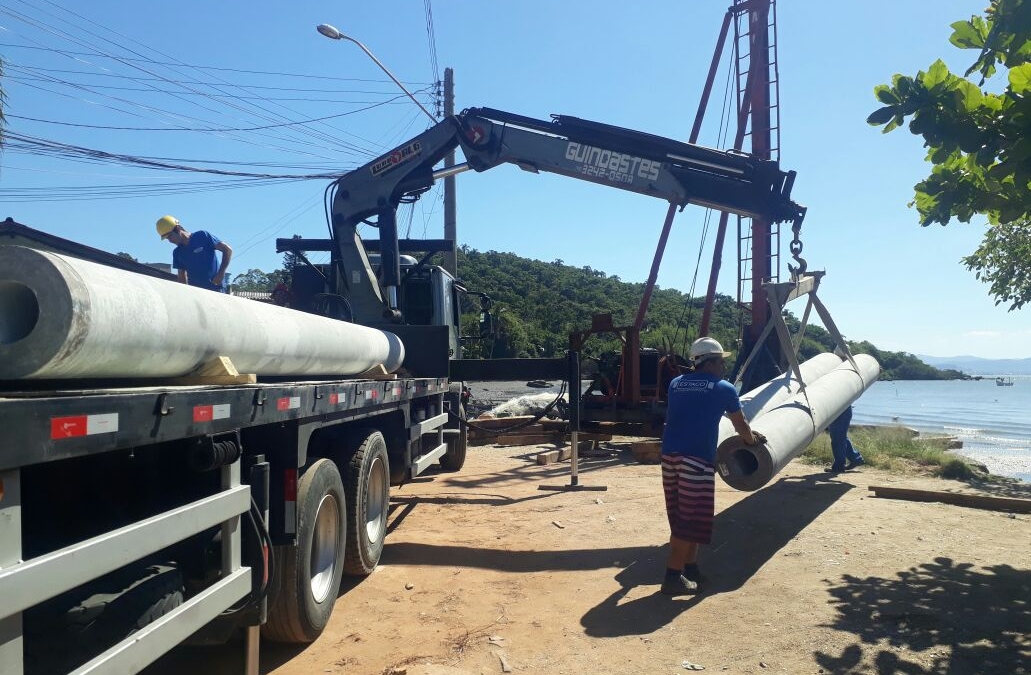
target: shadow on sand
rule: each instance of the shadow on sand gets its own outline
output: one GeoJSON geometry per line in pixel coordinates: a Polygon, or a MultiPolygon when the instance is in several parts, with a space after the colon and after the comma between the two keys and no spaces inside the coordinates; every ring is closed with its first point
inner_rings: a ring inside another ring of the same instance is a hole
{"type": "Polygon", "coordinates": [[[879,675],[978,675],[984,673],[1027,675],[1031,672],[1031,572],[1004,565],[977,568],[971,563],[958,563],[946,557],[938,557],[934,561],[899,573],[893,578],[843,576],[840,582],[828,589],[838,613],[830,627],[854,635],[861,644],[850,645],[837,655],[816,651],[815,660],[826,672],[853,675],[872,673],[879,675]],[[928,651],[917,660],[911,653],[928,651]]]}
{"type": "Polygon", "coordinates": [[[699,563],[708,578],[700,594],[683,598],[670,598],[659,593],[658,584],[661,580],[667,547],[661,547],[661,559],[645,561],[637,560],[615,576],[622,588],[582,616],[581,624],[589,636],[604,637],[649,634],[671,622],[675,617],[702,602],[706,597],[739,589],[781,549],[852,487],[844,483],[824,481],[822,473],[798,478],[784,478],[752,494],[717,514],[711,546],[702,548],[699,563]],[[644,597],[626,602],[621,602],[633,587],[654,584],[655,592],[644,597]]]}

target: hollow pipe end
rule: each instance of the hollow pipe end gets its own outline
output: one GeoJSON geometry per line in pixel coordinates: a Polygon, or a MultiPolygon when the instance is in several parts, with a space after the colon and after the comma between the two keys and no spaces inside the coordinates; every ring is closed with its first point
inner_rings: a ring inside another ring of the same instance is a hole
{"type": "Polygon", "coordinates": [[[735,489],[743,491],[755,491],[768,483],[775,473],[773,460],[768,449],[764,444],[753,446],[746,445],[738,437],[726,441],[720,445],[716,453],[715,466],[721,477],[726,483],[735,489]]]}
{"type": "Polygon", "coordinates": [[[80,305],[89,298],[82,295],[76,303],[74,289],[82,283],[60,257],[51,253],[20,246],[2,245],[0,249],[0,379],[32,378],[60,355],[67,344],[75,339],[75,325],[87,321],[80,305]]]}

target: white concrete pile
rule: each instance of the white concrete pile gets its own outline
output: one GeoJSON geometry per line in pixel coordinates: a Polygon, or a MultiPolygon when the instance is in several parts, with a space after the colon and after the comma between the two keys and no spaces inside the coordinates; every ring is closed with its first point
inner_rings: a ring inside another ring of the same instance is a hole
{"type": "Polygon", "coordinates": [[[725,482],[736,489],[751,491],[763,487],[792,459],[802,453],[815,438],[868,388],[878,379],[880,368],[876,360],[869,355],[855,355],[856,368],[832,354],[821,354],[800,365],[805,386],[804,393],[797,379],[789,374],[776,378],[741,397],[745,415],[753,429],[766,436],[766,443],[755,446],[746,446],[727,419],[721,424],[716,459],[716,469],[725,482]]]}

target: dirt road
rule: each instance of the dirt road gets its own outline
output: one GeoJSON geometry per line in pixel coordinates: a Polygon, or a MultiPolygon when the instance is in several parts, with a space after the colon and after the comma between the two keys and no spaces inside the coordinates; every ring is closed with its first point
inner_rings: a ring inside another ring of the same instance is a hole
{"type": "MultiPolygon", "coordinates": [[[[669,534],[663,513],[658,466],[636,464],[628,451],[582,461],[580,483],[607,491],[540,490],[541,486],[568,486],[570,464],[535,465],[536,447],[473,447],[462,473],[434,475],[393,491],[389,537],[380,566],[370,577],[345,584],[329,627],[318,641],[304,648],[262,645],[262,672],[276,674],[419,675],[525,673],[585,675],[688,672],[694,664],[718,673],[904,673],[911,675],[996,673],[1031,674],[1031,517],[954,506],[874,498],[867,488],[872,484],[929,489],[967,490],[961,483],[888,474],[865,468],[833,477],[796,461],[755,494],[734,491],[718,480],[715,538],[700,562],[709,581],[698,596],[674,600],[658,594],[669,534]]],[[[181,648],[147,672],[202,674],[240,672],[242,644],[217,649],[181,648]]],[[[1030,497],[1027,484],[995,493],[1001,496],[1030,497]]]]}

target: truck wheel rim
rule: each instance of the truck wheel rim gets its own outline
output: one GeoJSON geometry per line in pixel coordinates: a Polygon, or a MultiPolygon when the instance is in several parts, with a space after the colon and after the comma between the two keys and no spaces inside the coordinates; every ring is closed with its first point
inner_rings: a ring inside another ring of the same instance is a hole
{"type": "Polygon", "coordinates": [[[317,603],[323,602],[331,592],[337,560],[337,553],[339,546],[338,536],[340,523],[340,511],[336,499],[331,495],[325,495],[319,505],[314,526],[310,566],[310,583],[313,596],[317,603]]]}
{"type": "Polygon", "coordinates": [[[366,509],[366,518],[365,527],[368,540],[372,543],[378,542],[383,535],[383,520],[387,499],[386,495],[388,490],[387,483],[386,468],[378,456],[371,465],[368,480],[368,492],[369,502],[366,509]]]}

